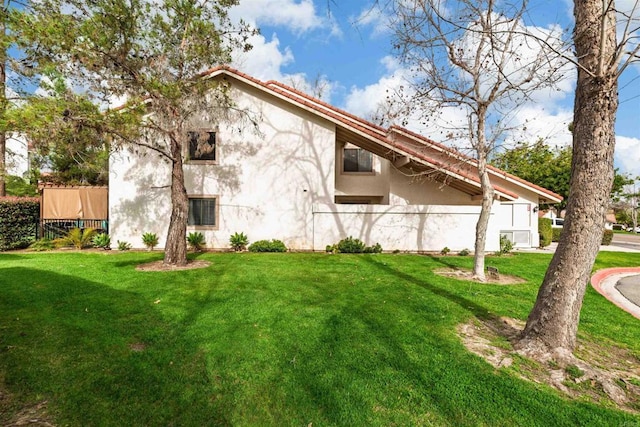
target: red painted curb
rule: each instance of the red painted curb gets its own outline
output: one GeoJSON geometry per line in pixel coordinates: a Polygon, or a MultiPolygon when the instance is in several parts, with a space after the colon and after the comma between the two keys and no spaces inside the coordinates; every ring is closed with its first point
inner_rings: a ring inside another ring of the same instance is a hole
{"type": "MultiPolygon", "coordinates": [[[[635,317],[640,319],[640,315],[637,314],[638,310],[635,310],[636,306],[625,298],[622,299],[628,303],[621,302],[619,298],[615,298],[606,290],[602,288],[602,282],[611,276],[623,274],[627,275],[636,273],[640,275],[640,267],[618,267],[616,268],[610,268],[599,270],[591,277],[591,284],[593,288],[611,302],[620,308],[626,311],[635,317]],[[632,311],[631,307],[635,308],[632,311]]],[[[613,291],[617,293],[617,289],[613,291]]]]}

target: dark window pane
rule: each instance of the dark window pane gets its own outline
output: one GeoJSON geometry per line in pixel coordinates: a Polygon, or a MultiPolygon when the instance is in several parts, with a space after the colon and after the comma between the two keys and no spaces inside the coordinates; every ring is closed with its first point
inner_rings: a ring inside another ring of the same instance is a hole
{"type": "Polygon", "coordinates": [[[189,147],[189,160],[215,160],[215,147],[216,143],[215,132],[197,131],[189,131],[187,135],[189,147]]]}
{"type": "Polygon", "coordinates": [[[344,166],[343,168],[345,172],[358,172],[358,149],[344,149],[344,166]]]}
{"type": "Polygon", "coordinates": [[[188,225],[205,226],[215,226],[215,198],[190,198],[189,201],[188,225]]]}
{"type": "Polygon", "coordinates": [[[372,172],[372,153],[360,148],[345,148],[343,151],[343,172],[372,172]]]}
{"type": "Polygon", "coordinates": [[[362,149],[359,150],[358,165],[358,172],[372,172],[372,153],[362,149]]]}

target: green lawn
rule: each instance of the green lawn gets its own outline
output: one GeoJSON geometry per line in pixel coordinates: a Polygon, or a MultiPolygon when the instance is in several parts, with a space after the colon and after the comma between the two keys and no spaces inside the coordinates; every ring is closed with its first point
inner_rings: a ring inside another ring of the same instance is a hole
{"type": "MultiPolygon", "coordinates": [[[[357,426],[424,425],[487,426],[640,425],[640,417],[585,402],[567,399],[553,389],[519,379],[515,368],[497,370],[464,349],[455,332],[456,325],[473,317],[506,316],[526,319],[551,256],[530,253],[488,260],[502,272],[527,278],[528,284],[513,286],[479,285],[433,275],[433,268],[472,265],[471,257],[433,257],[409,255],[247,254],[203,254],[198,258],[212,261],[208,269],[173,272],[136,272],[135,265],[162,258],[160,253],[0,253],[0,385],[12,398],[0,399],[0,425],[6,425],[20,408],[46,400],[49,417],[57,425],[112,425],[357,426]]],[[[640,357],[640,321],[614,307],[589,287],[585,300],[580,336],[603,343],[614,340],[640,357]]],[[[596,268],[640,265],[640,254],[602,253],[596,268]]]]}

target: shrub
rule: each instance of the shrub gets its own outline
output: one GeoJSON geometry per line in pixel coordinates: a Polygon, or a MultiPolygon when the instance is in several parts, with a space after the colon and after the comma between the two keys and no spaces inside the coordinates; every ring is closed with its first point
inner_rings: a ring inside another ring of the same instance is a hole
{"type": "Polygon", "coordinates": [[[561,228],[553,228],[552,231],[552,241],[554,242],[558,242],[560,238],[561,233],[563,229],[561,228]]]}
{"type": "Polygon", "coordinates": [[[39,198],[13,197],[4,197],[0,199],[0,251],[6,250],[26,248],[36,240],[36,232],[40,209],[39,198]]]}
{"type": "Polygon", "coordinates": [[[458,255],[461,256],[467,256],[471,253],[470,252],[469,250],[465,248],[458,252],[458,255]]]}
{"type": "Polygon", "coordinates": [[[82,249],[91,246],[96,232],[93,228],[87,228],[83,229],[77,228],[73,228],[68,232],[66,236],[55,240],[54,243],[58,246],[72,246],[78,249],[82,249]]]}
{"type": "Polygon", "coordinates": [[[509,253],[510,253],[513,248],[513,244],[510,239],[508,239],[505,235],[501,235],[499,245],[500,243],[500,248],[499,255],[505,255],[509,253]]]}
{"type": "Polygon", "coordinates": [[[377,243],[373,246],[366,246],[363,252],[366,253],[382,253],[383,250],[380,244],[378,243],[377,243]]]}
{"type": "Polygon", "coordinates": [[[351,236],[343,239],[336,244],[332,245],[327,245],[326,250],[327,252],[338,253],[380,253],[384,250],[378,242],[372,246],[367,246],[360,240],[351,236]]]}
{"type": "Polygon", "coordinates": [[[142,235],[142,240],[143,244],[147,247],[148,250],[153,251],[154,247],[158,245],[159,240],[158,236],[154,233],[147,232],[142,235]]]}
{"type": "Polygon", "coordinates": [[[187,243],[194,251],[199,252],[206,246],[205,241],[204,235],[200,232],[190,232],[187,237],[187,243]]]}
{"type": "Polygon", "coordinates": [[[365,248],[365,244],[360,240],[356,238],[350,236],[344,239],[343,239],[337,243],[336,248],[338,252],[343,253],[362,253],[365,248]]]}
{"type": "Polygon", "coordinates": [[[131,245],[130,243],[126,241],[123,241],[117,240],[118,250],[123,251],[130,250],[132,246],[131,245]]]}
{"type": "Polygon", "coordinates": [[[93,236],[93,245],[98,248],[101,248],[105,250],[109,250],[112,248],[110,247],[111,243],[110,238],[108,234],[104,233],[100,233],[93,236]]]}
{"type": "Polygon", "coordinates": [[[260,240],[253,243],[247,249],[251,252],[286,252],[287,248],[283,242],[279,240],[274,239],[270,241],[268,240],[260,240]]]}
{"type": "Polygon", "coordinates": [[[550,245],[552,241],[553,235],[553,230],[551,226],[551,220],[548,218],[538,218],[539,242],[539,247],[543,248],[550,245]]]}
{"type": "Polygon", "coordinates": [[[40,252],[41,251],[47,251],[55,249],[55,246],[53,241],[49,239],[43,238],[45,239],[41,239],[37,240],[29,246],[29,250],[40,252]]]}
{"type": "Polygon", "coordinates": [[[444,247],[440,252],[441,255],[446,255],[451,251],[450,248],[446,247],[444,247]]]}
{"type": "Polygon", "coordinates": [[[243,232],[239,233],[237,232],[230,236],[230,240],[229,240],[231,248],[236,252],[245,250],[249,242],[248,238],[243,232]]]}
{"type": "Polygon", "coordinates": [[[612,241],[613,237],[613,233],[614,234],[612,230],[604,230],[604,231],[601,243],[603,245],[610,245],[612,241]]]}

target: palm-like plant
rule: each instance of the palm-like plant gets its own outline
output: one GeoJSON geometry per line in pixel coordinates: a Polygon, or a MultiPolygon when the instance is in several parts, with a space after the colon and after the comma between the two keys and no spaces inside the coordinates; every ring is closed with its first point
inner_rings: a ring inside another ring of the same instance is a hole
{"type": "Polygon", "coordinates": [[[153,250],[156,245],[157,247],[159,240],[158,236],[154,233],[147,232],[142,235],[142,239],[143,243],[148,249],[149,250],[153,250]]]}
{"type": "Polygon", "coordinates": [[[206,246],[204,235],[200,232],[192,232],[188,234],[187,238],[187,242],[188,244],[194,251],[199,252],[206,246]]]}
{"type": "Polygon", "coordinates": [[[79,229],[81,228],[74,228],[69,231],[65,237],[60,238],[55,241],[58,246],[72,246],[78,249],[82,249],[91,246],[93,241],[93,238],[96,233],[95,229],[91,228],[79,229]]]}

